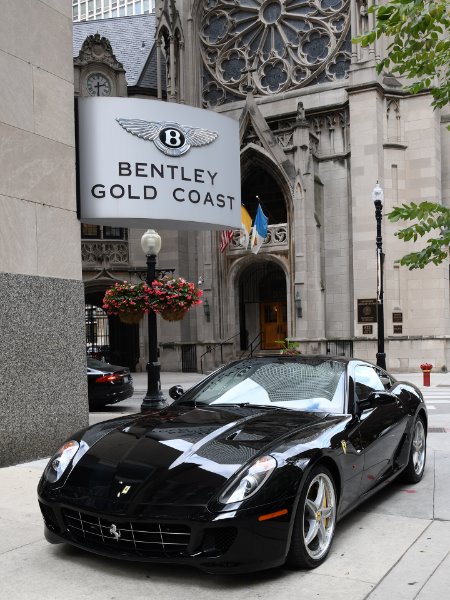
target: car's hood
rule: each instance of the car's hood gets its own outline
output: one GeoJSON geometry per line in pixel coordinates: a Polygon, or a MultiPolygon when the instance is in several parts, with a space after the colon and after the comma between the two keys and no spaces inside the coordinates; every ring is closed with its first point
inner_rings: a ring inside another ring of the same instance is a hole
{"type": "Polygon", "coordinates": [[[297,432],[301,441],[303,431],[306,438],[311,428],[327,416],[323,413],[308,413],[292,411],[233,407],[178,407],[135,416],[131,421],[114,429],[90,447],[71,473],[61,492],[62,496],[85,506],[114,512],[124,510],[141,513],[149,506],[169,507],[178,505],[204,507],[219,492],[230,477],[257,454],[267,452],[282,438],[297,432]]]}

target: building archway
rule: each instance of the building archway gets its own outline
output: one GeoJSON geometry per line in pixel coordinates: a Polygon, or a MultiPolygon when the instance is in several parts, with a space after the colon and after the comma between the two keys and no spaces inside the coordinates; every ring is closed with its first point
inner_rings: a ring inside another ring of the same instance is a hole
{"type": "Polygon", "coordinates": [[[274,261],[265,260],[250,263],[242,270],[238,277],[239,300],[240,342],[242,350],[258,347],[264,350],[275,350],[281,348],[276,340],[284,340],[287,336],[288,327],[287,310],[287,295],[286,276],[283,268],[274,261]]]}
{"type": "Polygon", "coordinates": [[[290,192],[286,183],[280,175],[274,164],[260,153],[248,148],[241,156],[241,171],[242,175],[241,192],[241,202],[246,208],[252,218],[254,218],[259,204],[269,220],[269,224],[288,223],[290,208],[290,192]]]}
{"type": "Polygon", "coordinates": [[[85,285],[85,312],[86,334],[86,347],[88,355],[93,353],[97,354],[96,358],[101,358],[112,364],[127,367],[134,372],[140,356],[139,349],[139,325],[130,325],[122,323],[117,316],[106,315],[102,310],[104,292],[111,286],[112,281],[106,282],[97,282],[93,285],[85,285]]]}

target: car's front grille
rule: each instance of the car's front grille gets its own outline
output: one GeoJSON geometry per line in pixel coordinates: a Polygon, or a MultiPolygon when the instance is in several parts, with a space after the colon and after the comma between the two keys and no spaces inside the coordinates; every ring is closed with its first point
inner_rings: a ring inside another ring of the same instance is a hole
{"type": "Polygon", "coordinates": [[[99,549],[103,548],[111,552],[121,554],[135,554],[141,556],[168,557],[184,554],[190,541],[190,528],[184,525],[125,521],[105,519],[65,508],[62,512],[67,530],[74,541],[86,546],[99,549]]]}

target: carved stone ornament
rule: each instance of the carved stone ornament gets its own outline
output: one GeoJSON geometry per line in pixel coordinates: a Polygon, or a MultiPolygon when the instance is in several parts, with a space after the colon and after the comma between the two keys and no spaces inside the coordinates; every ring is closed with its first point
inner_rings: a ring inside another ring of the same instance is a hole
{"type": "Polygon", "coordinates": [[[204,67],[204,81],[203,96],[206,105],[213,106],[245,97],[248,87],[248,73],[252,72],[254,95],[270,95],[319,83],[347,78],[351,59],[349,0],[205,0],[200,25],[201,48],[204,67]]]}
{"type": "Polygon", "coordinates": [[[74,60],[74,66],[85,66],[94,62],[106,64],[114,70],[119,71],[123,71],[124,69],[123,64],[118,61],[113,53],[111,45],[108,39],[97,33],[87,37],[82,46],[78,56],[74,60]]]}

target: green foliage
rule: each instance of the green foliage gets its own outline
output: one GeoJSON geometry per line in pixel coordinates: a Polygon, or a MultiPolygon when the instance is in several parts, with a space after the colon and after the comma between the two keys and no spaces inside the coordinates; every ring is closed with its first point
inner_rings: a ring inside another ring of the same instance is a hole
{"type": "Polygon", "coordinates": [[[299,342],[290,341],[287,337],[283,340],[277,340],[274,342],[280,345],[280,354],[285,355],[296,356],[301,354],[301,351],[299,349],[299,342]]]}
{"type": "Polygon", "coordinates": [[[429,237],[426,241],[426,245],[422,250],[410,253],[402,257],[399,262],[411,270],[424,267],[431,263],[439,266],[448,256],[448,250],[450,243],[450,209],[439,204],[425,201],[419,204],[413,202],[394,208],[388,215],[389,220],[394,223],[401,221],[416,221],[410,225],[396,232],[395,236],[404,241],[416,241],[434,230],[439,232],[438,237],[429,237]]]}
{"type": "MultiPolygon", "coordinates": [[[[386,4],[371,6],[367,12],[375,14],[375,29],[354,39],[353,43],[358,43],[365,47],[373,43],[382,36],[387,36],[390,42],[387,54],[377,65],[378,73],[386,71],[405,77],[413,81],[406,87],[408,91],[414,94],[427,90],[432,94],[434,107],[445,107],[450,101],[450,0],[440,0],[436,2],[424,0],[392,0],[386,4]]],[[[391,222],[406,221],[416,221],[410,225],[398,231],[395,236],[405,241],[416,241],[434,231],[438,231],[437,237],[428,237],[425,246],[422,250],[405,255],[399,262],[410,269],[423,268],[431,263],[439,265],[447,258],[450,241],[450,209],[438,204],[422,201],[420,204],[413,203],[394,208],[388,216],[391,222]]]]}
{"type": "Polygon", "coordinates": [[[376,20],[375,29],[354,39],[354,43],[359,43],[364,47],[369,45],[382,36],[388,36],[390,40],[387,56],[376,66],[379,73],[385,70],[415,80],[406,88],[413,94],[426,90],[432,94],[434,107],[443,107],[450,102],[450,36],[450,0],[442,0],[435,2],[420,0],[393,0],[386,4],[372,6],[368,9],[368,13],[375,13],[376,20]]]}

